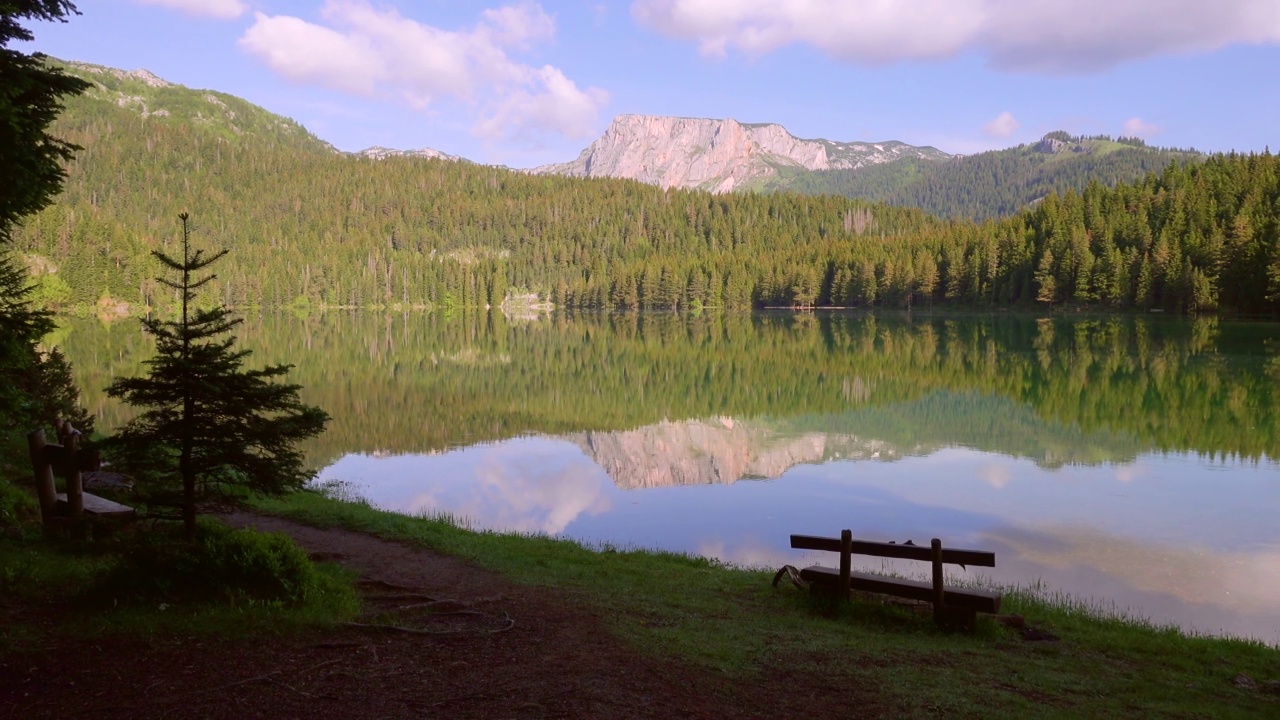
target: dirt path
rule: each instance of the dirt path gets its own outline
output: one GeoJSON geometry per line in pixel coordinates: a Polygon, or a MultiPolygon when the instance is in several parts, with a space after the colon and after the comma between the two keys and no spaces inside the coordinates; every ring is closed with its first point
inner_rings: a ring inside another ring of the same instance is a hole
{"type": "Polygon", "coordinates": [[[822,687],[797,688],[793,679],[777,677],[745,684],[675,660],[638,655],[611,637],[600,620],[566,604],[550,590],[519,585],[453,557],[345,530],[318,529],[281,519],[240,513],[226,517],[232,524],[288,533],[313,555],[344,564],[360,574],[370,595],[405,594],[391,585],[436,598],[462,601],[468,614],[442,615],[437,630],[457,630],[459,634],[423,636],[343,628],[261,642],[174,637],[152,642],[128,639],[99,643],[58,642],[56,647],[32,648],[0,658],[0,717],[27,718],[399,718],[728,718],[829,712],[830,697],[820,703],[822,687]]]}

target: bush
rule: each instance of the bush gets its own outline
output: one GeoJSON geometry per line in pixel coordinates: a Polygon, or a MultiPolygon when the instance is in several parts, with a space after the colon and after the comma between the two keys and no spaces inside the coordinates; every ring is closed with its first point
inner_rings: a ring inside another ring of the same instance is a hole
{"type": "Polygon", "coordinates": [[[38,503],[31,493],[17,486],[6,480],[0,480],[0,532],[15,532],[20,534],[23,528],[39,523],[40,513],[38,503]]]}
{"type": "Polygon", "coordinates": [[[201,520],[198,541],[192,544],[175,535],[150,534],[139,537],[95,593],[113,601],[218,602],[260,602],[294,606],[318,600],[327,593],[352,591],[320,572],[301,548],[284,534],[231,529],[219,523],[201,520]]]}

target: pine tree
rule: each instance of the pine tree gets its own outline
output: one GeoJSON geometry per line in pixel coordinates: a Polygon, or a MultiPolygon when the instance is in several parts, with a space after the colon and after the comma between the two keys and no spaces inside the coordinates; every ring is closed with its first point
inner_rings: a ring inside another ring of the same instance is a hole
{"type": "Polygon", "coordinates": [[[42,350],[38,344],[55,326],[51,313],[33,307],[29,299],[33,288],[24,269],[8,251],[1,251],[0,256],[0,363],[4,379],[0,386],[0,448],[8,449],[20,444],[27,433],[58,418],[66,419],[84,433],[91,429],[92,419],[79,404],[79,394],[72,379],[70,365],[56,348],[42,350]]]}
{"type": "Polygon", "coordinates": [[[1034,279],[1039,288],[1036,301],[1052,304],[1057,300],[1057,282],[1055,272],[1055,266],[1053,254],[1050,250],[1045,250],[1035,275],[1034,279]]]}
{"type": "Polygon", "coordinates": [[[189,217],[182,212],[182,259],[175,259],[157,250],[152,253],[165,267],[181,276],[177,281],[158,277],[159,282],[178,291],[181,302],[180,318],[171,322],[148,317],[141,323],[156,340],[157,356],[148,362],[150,373],[145,377],[119,378],[107,389],[108,394],[145,410],[112,438],[108,446],[119,451],[122,462],[159,490],[152,497],[160,504],[173,500],[175,480],[181,479],[180,509],[188,540],[195,540],[197,501],[236,486],[272,494],[300,487],[311,475],[302,468],[302,456],[295,444],[321,433],[329,417],[323,410],[300,402],[297,385],[275,382],[289,372],[291,365],[276,365],[253,371],[242,368],[249,350],[232,350],[236,337],[227,335],[239,322],[224,305],[209,309],[193,309],[198,289],[214,279],[212,273],[196,280],[194,276],[226,255],[226,249],[208,256],[201,250],[191,251],[189,217]]]}

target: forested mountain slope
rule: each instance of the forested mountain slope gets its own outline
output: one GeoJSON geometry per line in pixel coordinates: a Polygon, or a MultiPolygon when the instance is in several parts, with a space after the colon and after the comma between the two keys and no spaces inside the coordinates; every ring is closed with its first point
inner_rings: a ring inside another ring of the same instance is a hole
{"type": "Polygon", "coordinates": [[[1013,218],[982,223],[937,220],[917,210],[875,205],[839,197],[665,190],[633,181],[536,176],[494,167],[407,156],[377,160],[335,152],[292,122],[226,96],[172,86],[145,86],[165,100],[130,101],[148,80],[109,74],[121,83],[70,101],[53,131],[84,147],[70,166],[66,189],[55,205],[27,221],[15,243],[40,279],[40,297],[51,306],[117,301],[163,307],[173,293],[154,281],[153,248],[173,252],[179,211],[192,213],[199,243],[232,249],[209,296],[237,306],[302,304],[477,306],[500,303],[511,291],[532,292],[568,306],[665,309],[823,304],[901,307],[941,303],[998,306],[1043,302],[1200,311],[1219,308],[1274,314],[1280,307],[1280,252],[1276,242],[1280,200],[1276,157],[1265,155],[1216,157],[1110,190],[1095,182],[1082,192],[1050,197],[1013,218]]]}
{"type": "Polygon", "coordinates": [[[1152,171],[1157,173],[1172,162],[1197,162],[1205,157],[1197,152],[1147,147],[1141,140],[1126,138],[1115,140],[1106,137],[1080,138],[1060,131],[1048,134],[1040,142],[941,161],[908,157],[891,163],[852,169],[838,169],[813,172],[785,169],[753,186],[762,191],[788,191],[806,194],[831,194],[923,209],[934,215],[982,220],[1012,215],[1053,192],[1082,191],[1093,180],[1110,187],[1122,182],[1134,182],[1152,171]]]}
{"type": "Polygon", "coordinates": [[[126,112],[119,115],[134,115],[153,124],[178,128],[189,127],[193,138],[217,138],[230,142],[254,142],[283,151],[310,152],[320,151],[337,152],[332,146],[313,135],[295,121],[269,112],[240,98],[221,92],[191,89],[167,81],[146,70],[127,71],[88,63],[54,61],[65,71],[93,84],[81,97],[68,98],[68,114],[73,117],[104,116],[100,108],[105,105],[113,105],[126,112]]]}

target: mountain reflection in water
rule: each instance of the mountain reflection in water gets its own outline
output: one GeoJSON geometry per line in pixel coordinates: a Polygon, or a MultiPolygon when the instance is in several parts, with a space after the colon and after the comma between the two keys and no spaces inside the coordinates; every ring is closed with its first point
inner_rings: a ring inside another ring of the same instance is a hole
{"type": "MultiPolygon", "coordinates": [[[[373,503],[405,512],[447,513],[484,528],[542,532],[594,542],[696,552],[743,564],[775,567],[809,560],[788,548],[789,533],[834,533],[847,526],[865,538],[920,542],[938,535],[949,545],[995,549],[994,580],[1049,589],[1197,630],[1251,635],[1279,643],[1280,615],[1266,602],[1280,590],[1280,466],[1280,325],[1201,318],[824,314],[561,315],[529,320],[465,313],[333,313],[249,316],[237,332],[255,362],[295,364],[290,380],[304,386],[303,398],[334,416],[328,431],[305,447],[322,480],[351,480],[373,503]]],[[[66,351],[100,429],[111,431],[128,415],[101,392],[114,376],[139,374],[152,348],[135,323],[71,320],[48,340],[66,351]]]]}
{"type": "MultiPolygon", "coordinates": [[[[993,549],[999,565],[974,576],[1008,584],[1041,584],[1046,590],[1113,611],[1205,632],[1254,636],[1280,645],[1280,612],[1273,601],[1280,591],[1280,545],[1274,542],[1273,520],[1278,511],[1274,463],[1209,463],[1189,454],[1142,455],[1131,463],[1045,468],[1030,460],[959,448],[899,450],[883,442],[809,432],[796,436],[769,432],[759,425],[716,418],[707,421],[667,422],[631,431],[521,438],[434,454],[381,457],[351,454],[324,470],[318,480],[345,480],[374,505],[404,513],[448,513],[475,527],[554,534],[595,543],[696,553],[747,566],[775,567],[831,559],[789,550],[790,533],[827,534],[849,526],[859,538],[920,542],[939,535],[950,545],[993,549]],[[1230,496],[1222,497],[1213,477],[1229,466],[1233,470],[1230,496]]],[[[890,569],[909,573],[921,570],[906,563],[890,569]]]]}

